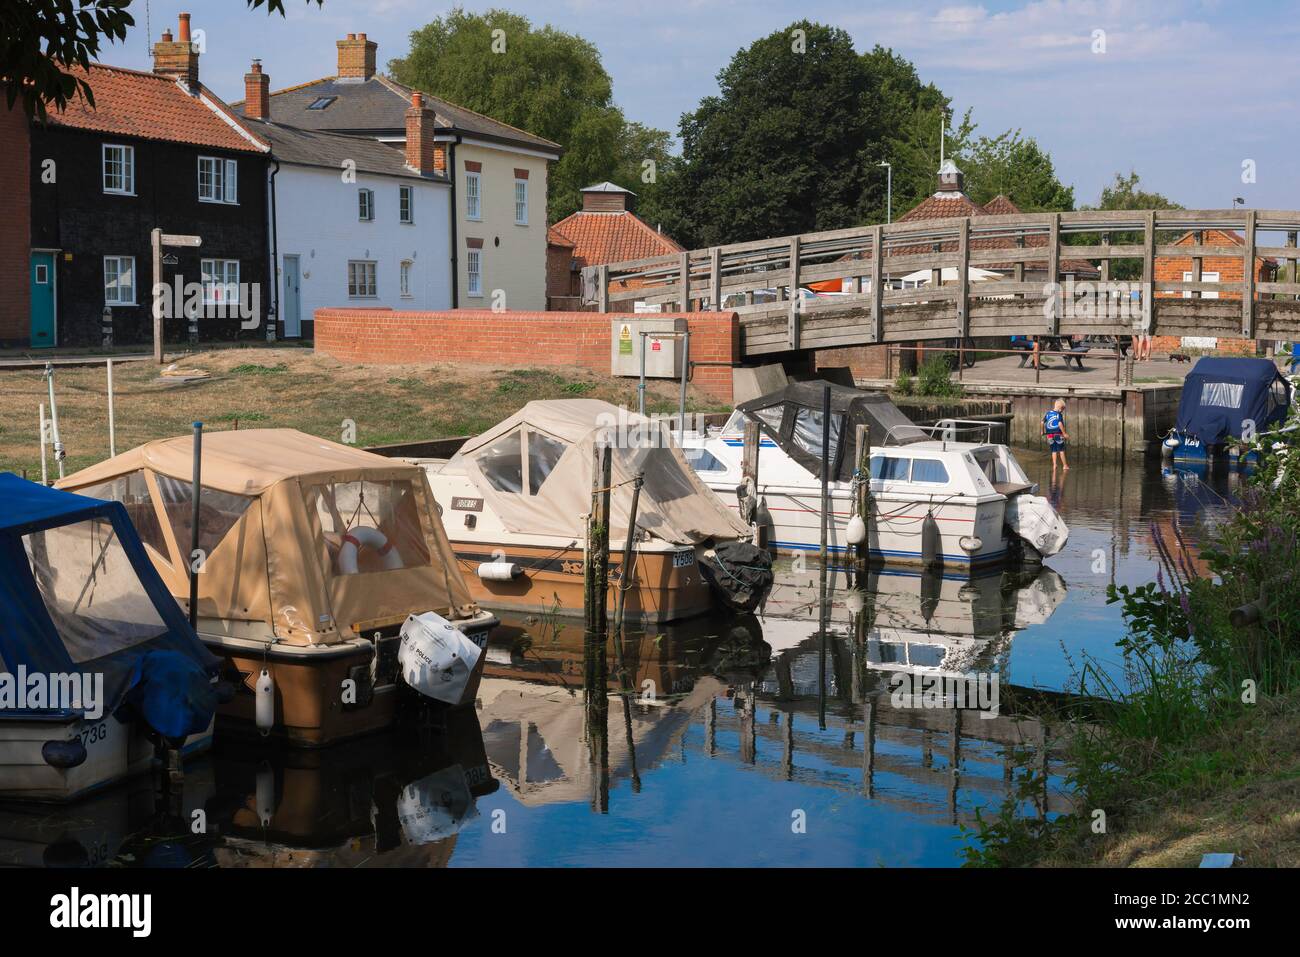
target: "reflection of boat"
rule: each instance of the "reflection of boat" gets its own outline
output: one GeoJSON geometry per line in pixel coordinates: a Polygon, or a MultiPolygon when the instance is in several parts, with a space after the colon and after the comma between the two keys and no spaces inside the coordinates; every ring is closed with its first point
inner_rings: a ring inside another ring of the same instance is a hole
{"type": "MultiPolygon", "coordinates": [[[[497,619],[474,606],[446,539],[421,469],[287,429],[214,432],[203,437],[199,531],[198,630],[203,642],[225,659],[239,691],[219,712],[244,730],[254,726],[258,686],[272,683],[274,732],[299,745],[318,746],[392,724],[398,688],[398,634],[408,616],[435,610],[469,633],[486,631],[497,619]]],[[[152,560],[175,599],[188,607],[193,439],[185,437],[152,442],[68,477],[60,483],[90,496],[124,502],[152,560]]]]}
{"type": "Polygon", "coordinates": [[[67,801],[152,766],[157,739],[192,752],[208,746],[217,696],[211,684],[218,662],[203,647],[149,561],[123,506],[49,488],[0,472],[0,499],[5,506],[0,525],[0,760],[0,797],[49,801],[67,801]]]}
{"type": "MultiPolygon", "coordinates": [[[[1201,357],[1185,378],[1174,428],[1162,445],[1163,454],[1175,462],[1194,464],[1211,461],[1226,453],[1230,461],[1238,460],[1238,450],[1233,440],[1249,440],[1255,435],[1266,432],[1286,419],[1294,394],[1290,383],[1270,359],[1237,357],[1201,357]]],[[[1249,465],[1258,458],[1252,451],[1240,463],[1249,465]]]]}
{"type": "Polygon", "coordinates": [[[626,615],[661,623],[705,612],[714,602],[701,562],[711,560],[710,545],[745,538],[750,532],[693,473],[664,425],[596,400],[531,401],[521,411],[485,433],[467,441],[450,461],[425,461],[447,531],[475,598],[490,607],[571,615],[583,613],[586,517],[590,511],[593,465],[598,442],[612,445],[610,614],[614,612],[635,476],[643,474],[636,517],[635,586],[626,592],[626,615]]]}
{"type": "Polygon", "coordinates": [[[328,750],[289,750],[268,760],[254,754],[217,752],[213,757],[214,790],[205,803],[209,823],[222,837],[214,852],[220,867],[307,866],[442,866],[450,860],[458,831],[477,816],[475,800],[498,788],[489,770],[478,720],[470,709],[448,712],[446,731],[397,734],[343,743],[328,750]]]}
{"type": "Polygon", "coordinates": [[[831,389],[829,462],[832,517],[828,529],[828,550],[834,554],[848,550],[854,495],[854,447],[856,425],[870,427],[872,511],[868,530],[872,557],[889,563],[920,564],[969,569],[1005,562],[1020,552],[1030,558],[1055,555],[1065,544],[1069,530],[1048,501],[1039,495],[1007,446],[986,441],[960,441],[959,436],[990,425],[949,420],[929,429],[914,425],[883,395],[817,381],[798,383],[741,404],[721,431],[686,438],[689,460],[709,487],[730,498],[742,484],[743,435],[747,419],[759,427],[757,515],[770,514],[769,543],[783,553],[818,550],[820,539],[820,491],[824,388],[831,389]]]}

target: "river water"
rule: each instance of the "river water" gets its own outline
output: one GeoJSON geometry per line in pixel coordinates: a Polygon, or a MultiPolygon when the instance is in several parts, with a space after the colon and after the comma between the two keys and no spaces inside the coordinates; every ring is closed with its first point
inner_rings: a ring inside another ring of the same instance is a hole
{"type": "Polygon", "coordinates": [[[607,771],[589,762],[584,730],[581,627],[540,618],[512,618],[493,636],[477,707],[440,728],[376,736],[321,752],[265,751],[230,744],[189,763],[179,806],[161,801],[148,778],[116,788],[69,809],[0,807],[0,863],[177,866],[771,865],[948,866],[958,864],[976,808],[997,812],[1012,785],[1010,756],[1014,750],[1047,768],[1048,789],[1022,805],[1023,814],[1056,814],[1068,807],[1050,729],[1010,712],[986,718],[971,710],[895,708],[889,694],[891,675],[996,674],[1001,689],[1067,692],[1077,687],[1075,671],[1088,656],[1114,669],[1123,625],[1117,606],[1106,604],[1106,586],[1151,581],[1157,569],[1155,537],[1196,539],[1199,523],[1226,515],[1238,477],[1169,472],[1154,461],[1082,460],[1053,482],[1045,455],[1021,450],[1019,460],[1052,498],[1072,530],[1067,548],[1038,573],[985,575],[974,581],[904,572],[874,572],[862,593],[849,588],[845,571],[828,573],[824,624],[817,566],[780,561],[777,586],[759,616],[720,615],[629,637],[624,646],[633,694],[610,697],[607,771]]]}

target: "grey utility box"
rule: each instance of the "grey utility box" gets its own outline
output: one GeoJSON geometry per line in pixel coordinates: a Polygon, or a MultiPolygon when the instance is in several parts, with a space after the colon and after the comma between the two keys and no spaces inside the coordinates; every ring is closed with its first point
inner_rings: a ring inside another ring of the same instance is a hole
{"type": "Polygon", "coordinates": [[[657,338],[653,335],[641,336],[641,332],[686,332],[688,323],[683,319],[647,317],[625,317],[611,320],[611,372],[617,376],[639,377],[641,370],[641,349],[646,348],[646,378],[679,378],[682,370],[683,338],[678,337],[657,338]]]}

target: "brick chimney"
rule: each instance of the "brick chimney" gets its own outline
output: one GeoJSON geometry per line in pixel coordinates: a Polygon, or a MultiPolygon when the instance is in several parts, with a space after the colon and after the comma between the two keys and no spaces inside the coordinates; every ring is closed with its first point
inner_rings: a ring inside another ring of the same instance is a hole
{"type": "Polygon", "coordinates": [[[254,59],[251,65],[250,72],[245,74],[245,93],[244,116],[250,119],[266,120],[270,118],[269,77],[263,73],[260,60],[254,59]]]}
{"type": "Polygon", "coordinates": [[[436,165],[434,136],[435,132],[435,121],[434,112],[424,105],[423,96],[418,90],[411,94],[411,104],[405,114],[405,161],[407,166],[418,171],[423,175],[434,173],[436,165]]]}
{"type": "Polygon", "coordinates": [[[376,59],[377,43],[368,40],[365,33],[347,34],[347,38],[336,42],[338,52],[337,75],[338,79],[368,80],[376,74],[376,59]]]}
{"type": "Polygon", "coordinates": [[[154,45],[154,73],[170,76],[183,80],[191,90],[197,90],[199,79],[198,63],[199,55],[191,40],[190,21],[190,13],[180,13],[178,19],[178,30],[175,40],[169,30],[163,32],[159,42],[154,45]]]}

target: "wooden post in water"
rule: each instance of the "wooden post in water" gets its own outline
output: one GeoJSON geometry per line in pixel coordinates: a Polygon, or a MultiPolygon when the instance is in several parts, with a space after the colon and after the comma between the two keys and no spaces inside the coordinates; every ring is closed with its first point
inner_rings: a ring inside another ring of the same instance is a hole
{"type": "Polygon", "coordinates": [[[766,547],[767,529],[758,522],[758,505],[760,497],[758,491],[759,469],[759,453],[761,441],[761,432],[758,422],[746,417],[744,424],[742,455],[742,482],[745,489],[746,501],[741,503],[742,511],[741,517],[746,523],[756,526],[754,544],[761,548],[766,547]]]}
{"type": "Polygon", "coordinates": [[[607,600],[609,573],[609,532],[612,455],[609,445],[601,443],[596,446],[592,482],[591,512],[588,517],[587,534],[587,558],[584,570],[584,601],[585,621],[584,644],[584,700],[587,737],[593,760],[607,763],[607,668],[606,649],[608,633],[607,600]]]}
{"type": "Polygon", "coordinates": [[[827,385],[823,387],[822,418],[821,477],[820,508],[820,560],[824,570],[827,563],[829,514],[829,480],[830,458],[829,452],[830,430],[831,387],[827,385]]]}

